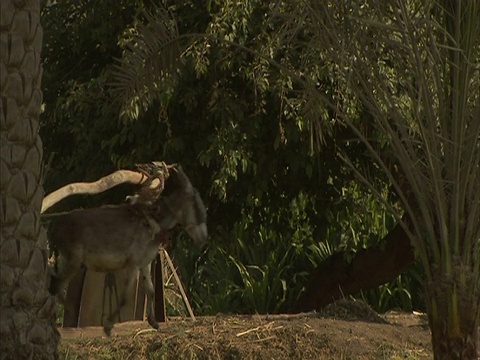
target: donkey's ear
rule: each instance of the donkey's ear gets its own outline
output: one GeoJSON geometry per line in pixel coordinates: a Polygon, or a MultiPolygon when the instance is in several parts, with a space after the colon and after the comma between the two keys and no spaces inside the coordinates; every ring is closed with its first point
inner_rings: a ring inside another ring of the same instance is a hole
{"type": "Polygon", "coordinates": [[[175,172],[178,180],[178,182],[183,189],[188,192],[189,192],[193,191],[193,187],[189,179],[183,170],[181,166],[181,165],[178,164],[174,169],[175,172]]]}

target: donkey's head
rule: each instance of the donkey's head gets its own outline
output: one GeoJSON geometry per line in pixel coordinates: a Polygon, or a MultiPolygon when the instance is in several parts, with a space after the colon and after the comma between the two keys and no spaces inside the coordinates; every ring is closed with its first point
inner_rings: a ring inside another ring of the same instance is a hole
{"type": "Polygon", "coordinates": [[[208,234],[206,220],[207,216],[205,206],[197,190],[192,185],[190,181],[179,165],[170,171],[170,175],[166,181],[165,187],[159,200],[159,204],[165,206],[172,216],[172,221],[168,224],[161,224],[161,226],[173,227],[177,223],[181,225],[187,232],[197,245],[202,245],[206,242],[208,234]]]}

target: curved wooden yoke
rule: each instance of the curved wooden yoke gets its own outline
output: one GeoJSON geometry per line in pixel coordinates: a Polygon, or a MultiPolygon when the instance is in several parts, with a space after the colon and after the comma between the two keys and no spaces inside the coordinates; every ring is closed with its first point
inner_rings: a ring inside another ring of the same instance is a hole
{"type": "Polygon", "coordinates": [[[82,194],[97,194],[105,191],[120,184],[127,183],[138,184],[136,185],[147,184],[146,188],[150,190],[150,193],[145,190],[139,195],[155,193],[157,197],[163,190],[164,182],[169,175],[169,171],[176,168],[177,164],[168,165],[163,162],[156,161],[148,164],[136,164],[138,171],[126,170],[118,170],[94,182],[81,182],[68,184],[44,197],[42,204],[41,214],[51,207],[68,196],[82,194]]]}

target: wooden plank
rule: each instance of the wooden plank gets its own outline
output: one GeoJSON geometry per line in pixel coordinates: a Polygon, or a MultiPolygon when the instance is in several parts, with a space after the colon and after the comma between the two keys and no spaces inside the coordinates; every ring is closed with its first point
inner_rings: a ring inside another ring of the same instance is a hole
{"type": "Polygon", "coordinates": [[[167,322],[165,299],[164,283],[163,268],[163,256],[160,255],[162,251],[161,249],[159,253],[152,264],[152,276],[154,283],[155,294],[154,299],[154,307],[156,319],[159,322],[167,322]]]}
{"type": "MultiPolygon", "coordinates": [[[[114,310],[118,304],[114,292],[105,288],[105,274],[91,271],[87,271],[83,288],[78,325],[79,327],[88,326],[99,326],[103,325],[103,318],[109,317],[110,309],[114,310]]],[[[127,303],[120,313],[120,321],[130,321],[135,319],[136,307],[135,308],[136,287],[135,283],[130,294],[127,294],[127,303]]],[[[123,271],[115,272],[115,279],[117,287],[118,297],[120,295],[124,286],[124,282],[127,272],[123,271]]]]}
{"type": "MultiPolygon", "coordinates": [[[[117,303],[114,292],[105,287],[105,274],[84,270],[81,273],[76,275],[71,281],[68,287],[66,298],[64,317],[64,327],[102,326],[103,319],[109,315],[111,300],[111,308],[115,309],[117,303]]],[[[134,285],[131,293],[127,295],[127,304],[122,310],[120,316],[120,321],[145,320],[146,298],[142,280],[137,278],[134,285]]],[[[163,260],[163,256],[158,255],[152,265],[152,278],[154,285],[155,292],[154,303],[156,319],[159,323],[167,321],[164,291],[163,260]]],[[[115,272],[115,280],[117,287],[117,292],[119,297],[124,285],[125,271],[115,272]]]]}
{"type": "Polygon", "coordinates": [[[137,282],[137,283],[135,299],[135,317],[134,315],[135,320],[139,320],[144,321],[146,318],[145,314],[146,304],[146,298],[144,284],[143,280],[139,278],[137,282]]]}
{"type": "Polygon", "coordinates": [[[82,268],[71,280],[68,285],[65,300],[63,319],[63,327],[78,327],[78,322],[81,303],[83,286],[85,277],[86,269],[82,268]]]}

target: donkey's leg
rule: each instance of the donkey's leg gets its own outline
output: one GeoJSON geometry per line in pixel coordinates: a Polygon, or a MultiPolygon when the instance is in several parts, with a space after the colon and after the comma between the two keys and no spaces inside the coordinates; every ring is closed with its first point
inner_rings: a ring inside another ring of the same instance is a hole
{"type": "Polygon", "coordinates": [[[50,285],[49,290],[51,294],[57,296],[57,297],[61,303],[65,303],[65,296],[64,292],[66,285],[73,276],[80,270],[81,266],[81,262],[79,258],[73,255],[69,254],[60,254],[56,259],[56,264],[54,268],[57,270],[52,273],[50,280],[50,285]]]}
{"type": "Polygon", "coordinates": [[[155,318],[154,303],[154,288],[151,277],[151,273],[150,264],[141,269],[141,275],[143,278],[145,291],[147,296],[147,318],[148,322],[154,329],[158,329],[159,325],[155,318]]]}
{"type": "Polygon", "coordinates": [[[133,288],[134,281],[138,272],[136,268],[125,269],[125,271],[128,275],[125,280],[123,284],[123,288],[120,294],[120,298],[116,308],[109,316],[108,318],[104,320],[104,332],[106,336],[110,336],[113,328],[114,323],[114,319],[118,317],[123,306],[125,306],[127,302],[127,295],[130,294],[133,288]]]}

